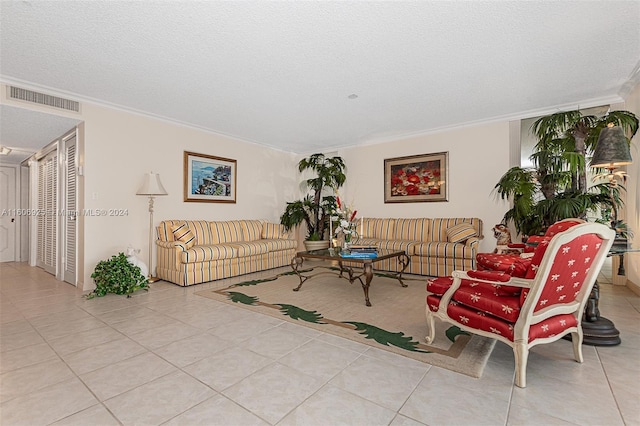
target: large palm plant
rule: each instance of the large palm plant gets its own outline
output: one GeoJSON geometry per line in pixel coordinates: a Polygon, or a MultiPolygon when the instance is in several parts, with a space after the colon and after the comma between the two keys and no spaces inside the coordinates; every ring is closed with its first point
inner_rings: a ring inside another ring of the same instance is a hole
{"type": "Polygon", "coordinates": [[[513,167],[505,173],[494,188],[501,199],[510,199],[514,205],[504,215],[504,222],[512,221],[517,231],[524,235],[536,235],[558,220],[570,217],[586,217],[587,212],[608,211],[621,205],[620,186],[611,187],[608,183],[599,183],[589,187],[587,183],[586,158],[593,152],[601,130],[609,123],[623,127],[632,137],[638,130],[638,118],[632,113],[625,111],[612,111],[601,117],[590,115],[584,115],[578,110],[558,113],[543,117],[534,122],[532,130],[538,141],[530,158],[534,166],[530,168],[513,167]]]}
{"type": "Polygon", "coordinates": [[[315,171],[316,176],[305,180],[302,184],[308,192],[303,199],[287,203],[285,210],[279,221],[288,230],[305,222],[307,229],[307,240],[312,241],[322,240],[328,223],[330,210],[336,210],[336,197],[332,194],[326,195],[325,190],[330,189],[337,190],[345,183],[346,179],[345,171],[346,165],[341,157],[327,157],[323,154],[317,153],[301,160],[298,164],[298,168],[301,173],[307,170],[315,171]]]}

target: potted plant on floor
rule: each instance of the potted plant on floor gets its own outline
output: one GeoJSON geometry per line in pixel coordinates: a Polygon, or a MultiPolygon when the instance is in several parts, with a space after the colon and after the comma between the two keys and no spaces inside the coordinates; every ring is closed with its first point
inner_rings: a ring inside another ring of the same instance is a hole
{"type": "Polygon", "coordinates": [[[619,207],[622,202],[620,194],[620,187],[613,187],[607,183],[599,183],[589,187],[587,184],[586,159],[593,151],[597,143],[600,131],[610,123],[620,126],[632,137],[638,131],[638,119],[633,113],[625,111],[611,111],[604,116],[584,115],[578,110],[547,115],[533,123],[532,130],[538,141],[530,158],[534,164],[532,168],[513,167],[506,172],[495,186],[499,198],[512,200],[513,206],[505,214],[503,219],[505,223],[512,222],[518,232],[524,236],[535,235],[543,232],[549,226],[559,220],[574,217],[585,219],[587,212],[606,212],[619,207]]]}
{"type": "Polygon", "coordinates": [[[96,284],[96,288],[90,293],[86,297],[90,299],[96,297],[101,297],[109,293],[129,296],[138,289],[143,289],[147,292],[149,287],[147,278],[142,273],[140,267],[132,264],[127,258],[124,253],[121,252],[107,260],[100,261],[96,266],[94,271],[91,276],[96,284]]]}
{"type": "Polygon", "coordinates": [[[339,156],[327,157],[323,154],[317,153],[301,160],[298,164],[300,174],[308,170],[314,172],[315,176],[302,181],[302,187],[308,192],[302,199],[287,203],[285,210],[280,219],[281,224],[288,230],[305,223],[307,231],[307,235],[305,239],[305,247],[309,250],[329,247],[329,241],[324,239],[328,226],[330,212],[336,209],[336,200],[335,193],[346,181],[346,166],[343,159],[339,156]]]}

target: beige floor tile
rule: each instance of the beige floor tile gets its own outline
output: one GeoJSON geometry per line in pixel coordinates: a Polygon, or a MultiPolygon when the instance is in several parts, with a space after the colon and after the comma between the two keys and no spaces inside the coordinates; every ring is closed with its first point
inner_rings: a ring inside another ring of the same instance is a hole
{"type": "Polygon", "coordinates": [[[401,415],[397,415],[389,425],[390,426],[421,426],[425,425],[425,424],[409,418],[405,416],[401,415]]]}
{"type": "Polygon", "coordinates": [[[73,379],[18,397],[0,405],[0,425],[44,425],[49,424],[83,410],[97,403],[96,399],[77,378],[73,379]]]}
{"type": "Polygon", "coordinates": [[[35,327],[45,340],[50,340],[77,333],[103,327],[105,323],[93,317],[91,317],[80,321],[61,321],[40,327],[35,327]]]}
{"type": "Polygon", "coordinates": [[[512,349],[498,342],[480,379],[475,379],[292,323],[196,295],[198,291],[217,289],[245,280],[274,275],[276,270],[184,288],[164,282],[154,284],[150,292],[137,292],[130,298],[115,295],[88,300],[76,289],[37,268],[18,263],[0,263],[0,400],[0,425],[71,424],[101,425],[120,424],[110,410],[122,410],[122,422],[158,424],[166,420],[173,425],[224,425],[307,424],[330,419],[335,424],[378,424],[379,419],[359,421],[374,412],[392,413],[393,417],[380,416],[381,423],[396,426],[483,424],[517,425],[622,424],[640,426],[640,369],[636,360],[640,344],[640,298],[623,287],[601,284],[601,312],[614,321],[621,334],[623,344],[613,347],[584,346],[585,363],[575,363],[570,342],[564,341],[533,347],[529,360],[527,389],[513,386],[514,360],[512,349]],[[126,338],[132,334],[151,343],[142,354],[134,355],[139,345],[126,338]],[[145,403],[161,409],[158,418],[148,415],[145,403]],[[68,365],[82,371],[101,366],[80,376],[85,383],[80,382],[68,365]],[[354,406],[365,406],[369,409],[351,413],[354,406]],[[329,405],[323,416],[316,414],[323,405],[329,405]],[[110,409],[95,399],[110,400],[110,409]]]}
{"type": "Polygon", "coordinates": [[[404,366],[397,366],[388,362],[362,355],[329,382],[332,385],[365,398],[384,407],[396,411],[401,407],[418,384],[428,369],[428,366],[412,368],[404,366]],[[372,387],[372,383],[383,384],[372,387]]]}
{"type": "Polygon", "coordinates": [[[450,424],[469,425],[500,425],[505,424],[509,407],[509,398],[501,398],[490,392],[483,392],[473,381],[478,380],[460,374],[433,367],[428,373],[398,413],[422,423],[430,425],[446,425],[450,424]],[[444,381],[446,385],[440,385],[444,381]]]}
{"type": "Polygon", "coordinates": [[[254,314],[254,316],[243,319],[240,319],[231,323],[222,323],[208,329],[208,332],[224,339],[238,341],[246,340],[255,336],[259,336],[282,323],[282,321],[267,316],[254,314]]]}
{"type": "Polygon", "coordinates": [[[52,424],[52,426],[86,426],[90,425],[103,426],[118,426],[122,424],[119,421],[115,419],[111,413],[105,408],[103,404],[97,404],[84,410],[78,412],[62,419],[52,424]]]}
{"type": "Polygon", "coordinates": [[[81,375],[116,363],[136,356],[137,355],[147,352],[147,349],[128,338],[123,336],[119,339],[93,346],[89,348],[62,356],[63,359],[76,374],[81,375]]]}
{"type": "Polygon", "coordinates": [[[175,367],[153,354],[148,352],[134,357],[82,375],[81,378],[96,396],[102,401],[108,399],[158,378],[171,373],[177,371],[175,367]]]}
{"type": "Polygon", "coordinates": [[[202,332],[159,348],[153,351],[158,355],[173,364],[179,367],[183,367],[203,359],[221,351],[233,345],[228,341],[207,333],[202,332]]]}
{"type": "MultiPolygon", "coordinates": [[[[20,319],[20,320],[8,322],[0,324],[0,336],[5,336],[18,333],[22,333],[27,332],[33,330],[33,328],[31,324],[28,320],[24,319],[20,319]]],[[[0,311],[5,308],[0,307],[0,311]]]]}
{"type": "Polygon", "coordinates": [[[182,372],[178,371],[145,384],[108,400],[104,402],[113,414],[125,425],[135,425],[144,424],[155,425],[160,424],[191,408],[216,394],[214,391],[200,382],[182,372]],[[148,397],[153,394],[153,398],[148,397]]]}
{"type": "Polygon", "coordinates": [[[266,357],[242,348],[235,346],[212,355],[182,369],[217,391],[221,391],[231,386],[274,361],[266,357]]]}
{"type": "Polygon", "coordinates": [[[326,381],[330,379],[340,372],[362,354],[339,347],[317,340],[312,340],[291,352],[278,360],[281,363],[313,377],[326,381]]]}
{"type": "Polygon", "coordinates": [[[111,324],[126,321],[134,321],[139,318],[145,315],[151,314],[153,311],[143,306],[136,304],[119,309],[111,310],[107,312],[97,314],[96,317],[103,321],[107,324],[111,324]]]}
{"type": "Polygon", "coordinates": [[[192,336],[201,332],[201,330],[183,323],[177,322],[176,322],[141,332],[129,335],[130,338],[144,346],[151,349],[156,349],[176,341],[192,336]]]}
{"type": "Polygon", "coordinates": [[[388,425],[395,416],[397,412],[382,407],[367,400],[335,387],[327,385],[311,396],[296,408],[281,421],[278,426],[316,425],[321,426],[329,425],[336,426],[366,425],[370,426],[379,425],[388,425]]]}
{"type": "Polygon", "coordinates": [[[292,333],[279,327],[275,327],[270,329],[259,335],[250,338],[240,343],[242,347],[273,359],[277,359],[308,342],[312,338],[302,334],[292,333]]]}
{"type": "Polygon", "coordinates": [[[547,415],[583,425],[623,425],[623,420],[609,387],[608,383],[595,381],[588,386],[579,387],[562,379],[532,376],[528,380],[527,388],[515,388],[512,397],[512,405],[544,412],[547,415]]]}
{"type": "Polygon", "coordinates": [[[79,351],[114,340],[122,339],[125,335],[110,327],[105,325],[94,329],[76,333],[54,339],[48,340],[49,345],[61,356],[67,355],[71,353],[79,351]]]}
{"type": "Polygon", "coordinates": [[[3,352],[0,356],[0,373],[15,370],[19,368],[36,364],[49,360],[58,359],[56,354],[47,343],[41,343],[39,344],[33,345],[9,351],[3,352]]]}
{"type": "Polygon", "coordinates": [[[70,379],[76,376],[73,373],[61,360],[56,357],[55,359],[17,369],[0,374],[0,402],[8,401],[13,398],[33,392],[70,379]]]}
{"type": "MultiPolygon", "coordinates": [[[[576,426],[580,423],[573,423],[554,417],[548,415],[543,412],[534,410],[533,409],[521,407],[516,405],[512,405],[509,411],[508,422],[507,424],[511,426],[537,426],[541,425],[556,426],[576,426]]],[[[544,406],[540,408],[544,411],[544,406]]]]}
{"type": "Polygon", "coordinates": [[[40,344],[45,342],[44,340],[36,330],[32,329],[21,333],[17,333],[6,335],[0,335],[0,351],[4,352],[13,350],[33,345],[40,344]]]}
{"type": "Polygon", "coordinates": [[[222,392],[226,396],[268,422],[274,424],[280,421],[283,417],[320,388],[323,383],[319,380],[311,377],[278,363],[269,365],[222,392]]]}
{"type": "Polygon", "coordinates": [[[228,426],[232,425],[253,426],[267,426],[268,423],[238,405],[222,395],[217,395],[209,399],[188,410],[163,425],[166,426],[228,426]]]}
{"type": "Polygon", "coordinates": [[[64,322],[65,323],[73,323],[92,318],[92,316],[78,307],[74,305],[71,309],[58,312],[50,313],[30,318],[29,321],[35,328],[41,328],[48,325],[64,322]]]}
{"type": "Polygon", "coordinates": [[[135,319],[135,321],[123,321],[110,324],[113,328],[122,333],[129,336],[166,325],[174,324],[176,320],[170,317],[153,311],[151,313],[143,315],[135,319]]]}

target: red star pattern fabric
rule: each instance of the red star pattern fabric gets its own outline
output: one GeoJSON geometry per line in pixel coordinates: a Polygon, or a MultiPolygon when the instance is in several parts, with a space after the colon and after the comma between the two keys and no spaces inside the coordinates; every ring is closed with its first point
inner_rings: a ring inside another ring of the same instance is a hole
{"type": "MultiPolygon", "coordinates": [[[[521,309],[530,289],[501,284],[509,280],[509,274],[501,271],[466,271],[470,278],[495,281],[495,285],[464,278],[447,307],[447,314],[456,321],[467,326],[503,336],[513,341],[514,326],[521,314],[521,309]]],[[[543,284],[543,288],[533,308],[534,313],[551,306],[573,302],[583,286],[595,257],[602,244],[602,240],[595,234],[586,234],[577,237],[557,250],[549,271],[543,284]]],[[[569,314],[560,314],[530,326],[528,341],[553,336],[568,328],[577,326],[576,316],[569,314]]],[[[427,280],[427,305],[432,312],[438,311],[441,298],[453,282],[453,277],[439,277],[427,280]]],[[[531,259],[525,275],[527,279],[534,279],[549,245],[549,239],[540,243],[531,259]]]]}
{"type": "MultiPolygon", "coordinates": [[[[476,266],[478,270],[489,270],[505,272],[514,277],[529,278],[534,278],[536,269],[530,270],[531,264],[530,258],[524,258],[520,255],[512,254],[482,253],[476,255],[476,266]]],[[[539,246],[550,241],[553,236],[585,221],[571,218],[560,221],[555,223],[548,228],[544,236],[530,236],[525,246],[524,253],[536,253],[539,246]]],[[[540,260],[543,256],[539,256],[538,261],[538,265],[540,260]]]]}

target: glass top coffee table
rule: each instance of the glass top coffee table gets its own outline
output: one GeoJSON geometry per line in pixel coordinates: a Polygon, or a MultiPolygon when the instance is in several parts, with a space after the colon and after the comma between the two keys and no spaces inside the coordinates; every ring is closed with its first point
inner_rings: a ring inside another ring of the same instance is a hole
{"type": "Polygon", "coordinates": [[[300,280],[299,285],[292,291],[299,291],[303,283],[307,280],[318,275],[332,273],[337,274],[338,278],[343,278],[352,283],[357,280],[361,283],[364,293],[366,306],[371,306],[369,298],[369,287],[373,277],[373,267],[375,263],[383,260],[396,258],[400,266],[399,272],[391,272],[390,276],[398,280],[402,287],[408,287],[402,280],[402,275],[409,263],[409,256],[403,251],[377,250],[377,257],[369,258],[364,258],[342,257],[340,249],[323,249],[317,250],[298,252],[291,262],[291,267],[300,280]],[[318,259],[337,262],[339,269],[338,271],[324,271],[306,275],[303,274],[302,266],[305,259],[318,259]]]}

